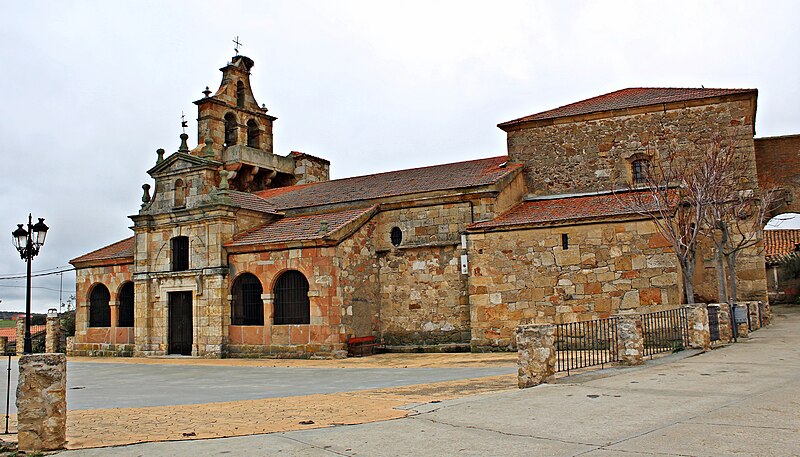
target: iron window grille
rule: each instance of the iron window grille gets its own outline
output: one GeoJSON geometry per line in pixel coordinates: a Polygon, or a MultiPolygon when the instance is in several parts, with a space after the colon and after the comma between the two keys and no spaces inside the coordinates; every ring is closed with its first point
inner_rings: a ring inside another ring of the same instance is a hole
{"type": "Polygon", "coordinates": [[[109,303],[110,299],[110,293],[106,286],[102,284],[97,284],[92,290],[90,294],[89,327],[110,327],[110,307],[109,303]]]}
{"type": "Polygon", "coordinates": [[[185,271],[189,269],[189,239],[185,236],[178,236],[171,239],[172,255],[172,271],[185,271]]]}
{"type": "Polygon", "coordinates": [[[639,159],[632,162],[632,176],[634,184],[645,184],[647,181],[650,169],[650,164],[649,160],[643,159],[639,159]]]}
{"type": "Polygon", "coordinates": [[[274,289],[275,300],[274,301],[274,313],[273,320],[275,325],[290,324],[308,324],[310,321],[310,304],[308,296],[309,284],[304,275],[298,271],[294,270],[289,270],[281,275],[276,282],[274,289]]]}
{"type": "Polygon", "coordinates": [[[255,275],[249,273],[245,273],[237,278],[234,283],[232,290],[233,301],[232,304],[232,325],[264,325],[263,303],[261,296],[263,291],[261,283],[255,275]]]}

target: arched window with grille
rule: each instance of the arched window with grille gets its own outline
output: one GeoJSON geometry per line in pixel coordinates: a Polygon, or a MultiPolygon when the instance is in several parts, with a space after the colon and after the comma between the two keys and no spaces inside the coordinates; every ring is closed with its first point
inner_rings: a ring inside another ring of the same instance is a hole
{"type": "Polygon", "coordinates": [[[227,147],[237,144],[238,124],[235,115],[231,113],[227,113],[224,117],[225,135],[225,142],[224,146],[227,147]]]}
{"type": "Polygon", "coordinates": [[[308,324],[310,321],[310,304],[308,295],[309,287],[309,283],[303,274],[295,270],[290,270],[283,273],[277,280],[274,287],[274,310],[273,321],[275,325],[288,324],[308,324]]]}
{"type": "Polygon", "coordinates": [[[185,236],[179,236],[171,239],[171,271],[184,271],[189,269],[189,239],[185,236]]]}
{"type": "Polygon", "coordinates": [[[241,108],[243,108],[245,104],[245,90],[244,85],[242,81],[238,81],[236,86],[237,86],[236,92],[237,102],[237,106],[241,108]]]}
{"type": "Polygon", "coordinates": [[[118,302],[118,327],[134,327],[134,286],[133,282],[128,281],[120,288],[118,302]]]}
{"type": "Polygon", "coordinates": [[[259,127],[256,121],[251,118],[247,123],[247,146],[255,148],[259,148],[259,133],[260,135],[259,127]]]}
{"type": "Polygon", "coordinates": [[[650,171],[651,165],[649,159],[637,159],[632,162],[631,165],[632,178],[633,184],[643,184],[647,183],[650,171]]]}
{"type": "Polygon", "coordinates": [[[97,284],[91,289],[89,300],[89,327],[111,327],[110,310],[110,294],[108,288],[102,284],[97,284]]]}
{"type": "Polygon", "coordinates": [[[255,275],[248,273],[244,273],[235,279],[232,289],[232,325],[264,325],[263,302],[261,296],[263,291],[261,283],[255,275]]]}

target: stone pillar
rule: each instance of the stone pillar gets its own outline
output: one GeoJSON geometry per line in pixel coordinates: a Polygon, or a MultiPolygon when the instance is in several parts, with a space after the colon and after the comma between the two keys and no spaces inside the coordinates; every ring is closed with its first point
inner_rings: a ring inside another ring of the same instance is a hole
{"type": "Polygon", "coordinates": [[[687,319],[689,346],[691,348],[707,350],[711,348],[708,315],[708,310],[706,304],[702,303],[696,303],[685,306],[687,319]]]}
{"type": "Polygon", "coordinates": [[[771,305],[769,301],[764,301],[766,302],[762,302],[762,326],[766,326],[771,324],[772,316],[772,310],[771,305]]]}
{"type": "Polygon", "coordinates": [[[45,349],[45,353],[56,353],[61,352],[60,347],[61,330],[60,321],[56,309],[49,309],[46,320],[45,349]]]}
{"type": "Polygon", "coordinates": [[[6,336],[0,336],[0,354],[4,355],[8,353],[8,337],[6,336]]]}
{"type": "Polygon", "coordinates": [[[639,365],[643,363],[644,345],[642,320],[640,314],[634,313],[625,313],[623,314],[617,314],[617,347],[620,363],[623,365],[639,365]]]}
{"type": "Polygon", "coordinates": [[[710,304],[713,306],[718,306],[719,334],[719,343],[722,344],[730,343],[733,338],[731,322],[730,308],[727,303],[710,304]]]}
{"type": "Polygon", "coordinates": [[[66,356],[62,354],[31,354],[21,356],[19,360],[19,376],[16,405],[18,412],[18,449],[25,452],[48,451],[63,448],[66,441],[66,356]]]}
{"type": "Polygon", "coordinates": [[[16,321],[16,354],[22,354],[24,349],[24,335],[25,321],[24,317],[20,318],[18,317],[16,321]]]}
{"type": "Polygon", "coordinates": [[[532,324],[519,326],[516,332],[516,341],[518,352],[518,388],[525,388],[532,387],[550,381],[554,378],[556,359],[555,336],[555,326],[549,324],[541,325],[532,324]]]}
{"type": "MultiPolygon", "coordinates": [[[[749,331],[748,322],[737,324],[737,338],[749,338],[749,331]]],[[[744,309],[746,315],[748,312],[748,306],[747,302],[736,302],[735,306],[741,314],[741,310],[744,309]]],[[[731,307],[731,315],[733,319],[732,323],[735,322],[735,311],[731,307]]]]}

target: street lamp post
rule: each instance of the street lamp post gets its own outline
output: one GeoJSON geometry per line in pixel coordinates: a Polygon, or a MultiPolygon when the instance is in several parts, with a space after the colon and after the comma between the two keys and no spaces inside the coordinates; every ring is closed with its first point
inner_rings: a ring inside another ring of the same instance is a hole
{"type": "Polygon", "coordinates": [[[12,232],[14,243],[22,258],[27,264],[27,273],[26,277],[27,281],[26,292],[26,315],[23,353],[28,354],[32,353],[32,345],[30,329],[31,313],[31,266],[32,258],[36,256],[44,243],[48,229],[44,222],[44,218],[38,218],[37,224],[32,224],[32,218],[30,213],[26,231],[22,224],[18,224],[18,228],[12,232]]]}

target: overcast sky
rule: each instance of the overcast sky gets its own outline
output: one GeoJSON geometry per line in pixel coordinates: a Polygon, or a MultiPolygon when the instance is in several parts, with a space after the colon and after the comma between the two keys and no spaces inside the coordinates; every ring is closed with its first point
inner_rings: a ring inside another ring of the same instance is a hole
{"type": "MultiPolygon", "coordinates": [[[[239,35],[243,53],[256,61],[251,77],[256,99],[278,118],[274,128],[275,153],[302,151],[330,159],[333,178],[506,154],[505,137],[495,124],[629,86],[759,88],[757,137],[800,133],[800,61],[799,2],[608,1],[577,2],[359,1],[314,2],[296,1],[208,2],[194,1],[9,1],[4,1],[0,21],[0,88],[3,92],[0,137],[3,165],[0,169],[0,228],[9,234],[0,252],[0,278],[26,270],[11,244],[10,232],[31,213],[51,226],[47,243],[32,265],[35,272],[67,265],[68,260],[131,235],[129,215],[138,212],[142,184],[151,181],[145,171],[155,164],[155,149],[177,150],[181,111],[191,120],[190,139],[196,139],[196,101],[205,87],[218,88],[221,68],[234,55],[232,39],[239,35]]],[[[33,309],[41,312],[58,304],[60,283],[58,275],[34,278],[33,309]]],[[[0,310],[24,309],[24,280],[0,280],[0,310]]],[[[64,301],[74,290],[74,273],[64,274],[64,301]]]]}

